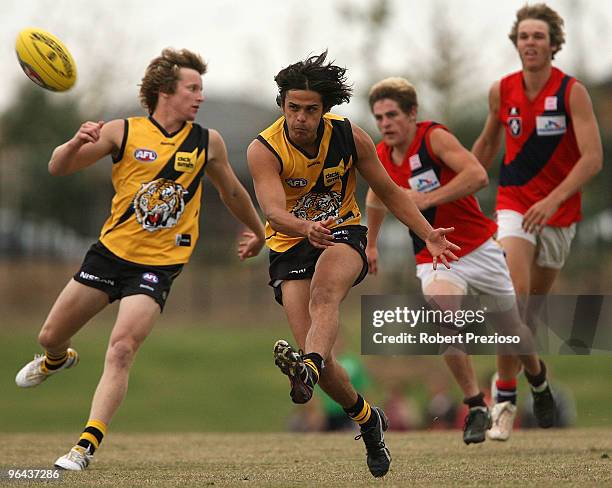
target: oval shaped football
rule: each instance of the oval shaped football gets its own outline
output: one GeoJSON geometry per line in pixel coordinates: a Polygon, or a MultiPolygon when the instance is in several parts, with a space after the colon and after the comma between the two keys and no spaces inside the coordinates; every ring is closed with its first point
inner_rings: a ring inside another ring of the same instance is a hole
{"type": "Polygon", "coordinates": [[[18,60],[23,70],[30,79],[43,88],[54,91],[66,91],[74,85],[77,76],[76,65],[72,56],[64,44],[53,34],[38,28],[27,28],[18,33],[15,47],[18,60]]]}

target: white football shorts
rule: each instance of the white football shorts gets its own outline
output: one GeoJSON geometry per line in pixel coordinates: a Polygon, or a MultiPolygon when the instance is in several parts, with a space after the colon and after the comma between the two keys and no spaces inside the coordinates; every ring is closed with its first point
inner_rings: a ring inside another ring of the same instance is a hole
{"type": "Polygon", "coordinates": [[[433,281],[442,280],[448,281],[463,289],[465,294],[491,296],[492,302],[489,307],[501,311],[511,309],[516,303],[515,293],[503,250],[497,241],[491,238],[477,248],[457,261],[450,262],[451,269],[447,269],[442,263],[438,262],[437,270],[433,270],[431,263],[417,264],[417,276],[421,281],[423,293],[433,281]]]}
{"type": "Polygon", "coordinates": [[[523,217],[521,213],[511,210],[499,210],[497,213],[497,222],[498,226],[497,239],[500,240],[506,237],[517,237],[528,241],[536,247],[536,264],[544,268],[561,269],[569,255],[571,244],[576,232],[576,225],[575,223],[567,227],[559,227],[547,226],[543,227],[539,234],[535,234],[524,231],[522,227],[523,217]]]}

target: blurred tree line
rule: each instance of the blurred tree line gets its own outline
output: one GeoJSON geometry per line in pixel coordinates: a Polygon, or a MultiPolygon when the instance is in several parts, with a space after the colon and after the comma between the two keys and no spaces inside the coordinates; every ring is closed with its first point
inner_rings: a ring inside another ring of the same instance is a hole
{"type": "Polygon", "coordinates": [[[2,188],[1,206],[7,206],[24,219],[56,221],[74,229],[84,235],[96,235],[98,225],[91,217],[99,207],[101,199],[111,194],[110,182],[102,180],[90,172],[82,171],[68,177],[50,177],[47,167],[53,148],[74,134],[82,122],[83,117],[75,101],[70,98],[52,97],[45,91],[29,83],[20,86],[13,104],[0,117],[2,165],[0,171],[1,180],[13,182],[12,188],[2,188]]]}
{"type": "MultiPolygon", "coordinates": [[[[110,159],[69,177],[51,177],[47,171],[47,163],[54,147],[69,139],[84,120],[96,120],[102,114],[86,112],[73,96],[52,94],[24,80],[13,103],[0,115],[0,251],[4,254],[19,254],[19,249],[5,245],[15,228],[9,222],[48,222],[74,231],[90,240],[95,239],[104,220],[108,215],[113,190],[110,180],[111,163],[110,159]]],[[[431,22],[434,56],[424,57],[421,63],[407,65],[401,72],[390,73],[382,68],[380,61],[384,56],[382,39],[394,13],[394,4],[389,0],[376,0],[358,8],[353,4],[340,4],[338,8],[343,20],[366,32],[357,62],[363,62],[369,67],[367,80],[356,87],[356,98],[352,103],[367,106],[367,92],[372,83],[391,75],[405,76],[416,85],[420,100],[420,119],[431,118],[447,125],[465,146],[470,148],[481,130],[487,113],[486,91],[478,81],[477,56],[466,50],[467,43],[460,42],[460,32],[439,3],[431,22]]],[[[227,246],[241,230],[220,202],[210,183],[205,182],[203,219],[201,233],[207,243],[196,250],[195,259],[219,263],[234,260],[233,246],[227,246]]],[[[612,148],[612,80],[594,86],[583,73],[582,80],[590,90],[601,127],[606,155],[612,148]]],[[[587,186],[584,196],[584,213],[588,218],[610,208],[612,200],[612,168],[605,164],[603,172],[587,186]]],[[[244,163],[247,140],[228,137],[223,127],[213,123],[224,135],[239,177],[253,195],[252,184],[244,163]]],[[[485,213],[492,214],[499,163],[490,174],[491,184],[478,195],[485,213]]],[[[254,114],[246,118],[252,129],[251,139],[274,118],[254,114]]],[[[358,123],[367,129],[376,141],[379,137],[369,112],[358,123]]],[[[227,108],[224,113],[242,113],[240,104],[227,108]]],[[[364,200],[365,184],[361,181],[358,189],[360,201],[364,200]]],[[[210,105],[208,100],[202,111],[207,115],[210,105]]]]}

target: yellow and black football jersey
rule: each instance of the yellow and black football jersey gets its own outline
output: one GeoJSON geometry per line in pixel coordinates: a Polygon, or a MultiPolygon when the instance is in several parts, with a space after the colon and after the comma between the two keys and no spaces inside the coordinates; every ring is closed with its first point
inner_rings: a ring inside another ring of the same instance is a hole
{"type": "Polygon", "coordinates": [[[207,158],[209,131],[196,123],[186,122],[182,128],[174,133],[168,133],[151,117],[135,117],[126,119],[122,144],[118,154],[113,158],[112,181],[116,193],[112,201],[111,214],[101,230],[100,241],[113,253],[119,257],[134,263],[152,265],[167,265],[187,263],[199,236],[198,221],[202,188],[201,182],[207,158]]]}
{"type": "MultiPolygon", "coordinates": [[[[318,151],[313,158],[290,141],[284,115],[260,134],[258,138],[279,160],[281,167],[280,176],[286,197],[286,209],[298,218],[313,221],[321,221],[331,218],[335,219],[334,227],[359,224],[361,215],[355,197],[355,164],[357,160],[357,154],[350,123],[347,119],[331,114],[325,114],[319,127],[317,139],[318,151]]],[[[275,231],[266,223],[266,241],[269,248],[277,252],[284,252],[300,242],[304,237],[291,237],[275,231]]]]}

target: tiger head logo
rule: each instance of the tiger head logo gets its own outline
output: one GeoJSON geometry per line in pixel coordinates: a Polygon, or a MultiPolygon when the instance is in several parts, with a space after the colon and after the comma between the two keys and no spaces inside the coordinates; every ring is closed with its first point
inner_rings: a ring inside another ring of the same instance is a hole
{"type": "Polygon", "coordinates": [[[184,196],[188,193],[183,186],[176,182],[171,180],[161,178],[150,182],[143,184],[135,196],[133,203],[137,220],[146,231],[153,232],[165,228],[170,228],[174,227],[180,218],[185,208],[184,196]]]}
{"type": "Polygon", "coordinates": [[[309,192],[301,197],[296,203],[291,211],[297,218],[313,221],[323,221],[330,217],[335,218],[339,217],[339,212],[341,205],[341,195],[339,192],[331,191],[330,192],[320,193],[309,192]]]}

